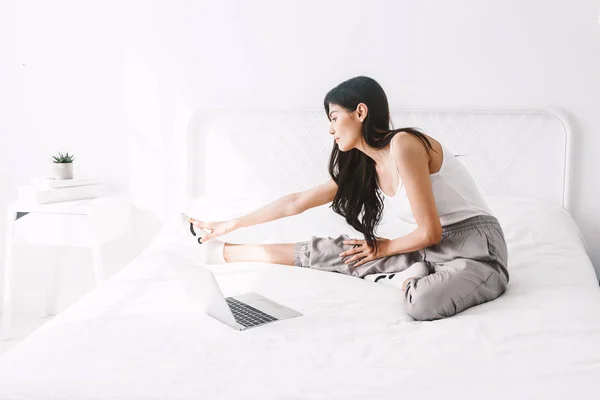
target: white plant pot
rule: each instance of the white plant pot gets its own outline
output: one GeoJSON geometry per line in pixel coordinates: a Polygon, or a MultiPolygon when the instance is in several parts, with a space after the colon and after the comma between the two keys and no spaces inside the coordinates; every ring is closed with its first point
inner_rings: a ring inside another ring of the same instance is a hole
{"type": "Polygon", "coordinates": [[[58,179],[73,179],[73,164],[72,162],[70,163],[53,163],[54,172],[54,176],[58,179]]]}

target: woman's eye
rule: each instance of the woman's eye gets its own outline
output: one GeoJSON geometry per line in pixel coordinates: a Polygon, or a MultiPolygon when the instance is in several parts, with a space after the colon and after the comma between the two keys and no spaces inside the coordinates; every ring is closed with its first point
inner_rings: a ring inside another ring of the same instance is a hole
{"type": "Polygon", "coordinates": [[[334,121],[338,118],[334,118],[332,120],[334,121]]]}

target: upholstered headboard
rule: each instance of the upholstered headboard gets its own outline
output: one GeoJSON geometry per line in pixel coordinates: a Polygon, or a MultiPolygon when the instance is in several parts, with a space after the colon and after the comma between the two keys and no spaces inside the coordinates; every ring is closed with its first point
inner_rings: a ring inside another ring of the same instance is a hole
{"type": "MultiPolygon", "coordinates": [[[[306,189],[330,179],[327,170],[329,154],[334,144],[328,130],[329,122],[323,110],[215,109],[197,111],[192,118],[188,133],[188,200],[206,195],[227,196],[231,194],[270,192],[289,193],[306,189]]],[[[569,187],[571,135],[565,120],[553,112],[543,111],[479,110],[475,111],[407,110],[390,110],[393,128],[418,127],[441,142],[456,154],[473,175],[484,194],[511,196],[548,200],[570,210],[569,187]]]]}

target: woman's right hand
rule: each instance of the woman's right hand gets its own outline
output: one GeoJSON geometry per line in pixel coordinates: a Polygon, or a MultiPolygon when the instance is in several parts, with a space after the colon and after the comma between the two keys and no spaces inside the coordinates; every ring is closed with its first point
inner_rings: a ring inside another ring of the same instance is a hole
{"type": "Polygon", "coordinates": [[[220,236],[228,233],[234,230],[238,229],[237,221],[233,220],[223,221],[203,221],[195,219],[190,217],[189,220],[193,225],[195,227],[201,229],[207,229],[212,231],[201,239],[202,244],[206,241],[220,236]]]}

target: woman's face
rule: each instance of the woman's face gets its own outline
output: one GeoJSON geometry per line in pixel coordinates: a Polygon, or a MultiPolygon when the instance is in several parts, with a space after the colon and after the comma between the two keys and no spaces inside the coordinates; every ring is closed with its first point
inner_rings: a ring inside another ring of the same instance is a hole
{"type": "Polygon", "coordinates": [[[366,105],[360,103],[356,110],[350,113],[340,106],[335,104],[329,103],[330,125],[329,131],[337,144],[340,151],[347,151],[355,147],[355,143],[359,143],[362,132],[362,123],[366,114],[366,105]]]}

